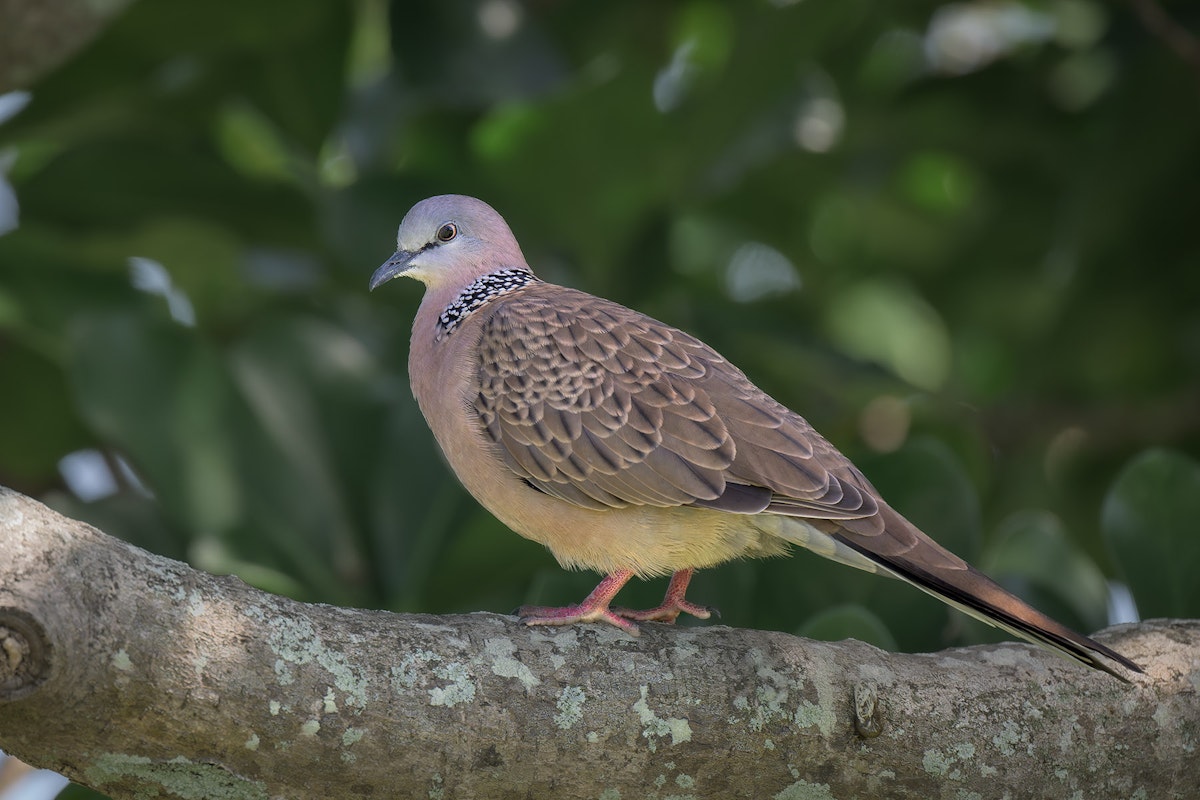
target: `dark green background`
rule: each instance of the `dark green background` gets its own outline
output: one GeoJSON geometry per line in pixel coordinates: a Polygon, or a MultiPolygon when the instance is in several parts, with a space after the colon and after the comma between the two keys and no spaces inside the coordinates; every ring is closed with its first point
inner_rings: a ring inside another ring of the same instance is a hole
{"type": "MultiPolygon", "coordinates": [[[[21,225],[0,239],[0,481],[144,547],[302,599],[402,611],[506,611],[525,602],[577,602],[598,577],[562,572],[543,549],[505,530],[466,496],[443,465],[406,384],[407,333],[421,287],[400,281],[368,296],[367,277],[393,250],[395,225],[415,200],[446,191],[479,195],[505,214],[541,276],[621,301],[703,337],[855,459],[889,499],[929,533],[1062,621],[1089,632],[1106,624],[1106,578],[1128,582],[1143,616],[1199,616],[1200,512],[1200,76],[1140,25],[1128,7],[1081,0],[1007,5],[1044,29],[960,75],[925,56],[936,3],[533,2],[482,6],[517,12],[517,27],[498,39],[479,24],[481,3],[156,1],[137,3],[82,54],[32,88],[32,103],[0,128],[21,225]],[[91,448],[132,467],[116,494],[86,504],[67,491],[56,465],[65,454],[91,448]],[[158,260],[194,308],[194,327],[172,319],[166,300],[132,285],[130,257],[158,260]],[[802,122],[834,125],[830,148],[814,152],[796,137],[802,122]],[[864,436],[864,420],[881,421],[893,444],[864,436]]],[[[724,565],[696,578],[692,598],[721,608],[723,622],[928,651],[995,635],[907,587],[800,554],[794,559],[724,565]]],[[[665,584],[630,586],[621,603],[653,605],[665,584]]],[[[1194,4],[1167,3],[1186,26],[1200,27],[1194,4]]]]}

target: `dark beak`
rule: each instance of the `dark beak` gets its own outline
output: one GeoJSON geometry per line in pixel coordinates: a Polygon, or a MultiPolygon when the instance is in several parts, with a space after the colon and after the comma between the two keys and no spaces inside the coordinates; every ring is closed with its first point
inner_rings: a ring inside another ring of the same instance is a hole
{"type": "Polygon", "coordinates": [[[410,251],[398,250],[381,266],[372,274],[369,284],[369,290],[372,291],[381,285],[405,273],[409,264],[416,254],[410,251]]]}

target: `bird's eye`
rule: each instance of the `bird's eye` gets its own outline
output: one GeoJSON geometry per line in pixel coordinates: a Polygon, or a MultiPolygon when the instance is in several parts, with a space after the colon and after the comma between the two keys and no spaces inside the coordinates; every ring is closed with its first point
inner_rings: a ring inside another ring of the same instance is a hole
{"type": "Polygon", "coordinates": [[[453,223],[446,223],[437,230],[436,237],[440,242],[447,242],[455,238],[458,232],[456,225],[453,223]]]}

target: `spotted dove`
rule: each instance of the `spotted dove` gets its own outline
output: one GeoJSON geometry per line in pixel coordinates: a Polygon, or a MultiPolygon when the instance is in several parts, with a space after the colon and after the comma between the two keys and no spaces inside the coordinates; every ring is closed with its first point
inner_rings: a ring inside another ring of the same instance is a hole
{"type": "Polygon", "coordinates": [[[902,579],[975,617],[1123,679],[1116,665],[1140,672],[1131,660],[1041,614],[929,538],[885,502],[863,474],[802,418],[757,388],[741,371],[695,337],[613,302],[536,278],[503,217],[475,198],[447,194],[421,201],[408,212],[397,231],[397,251],[371,277],[371,290],[399,275],[418,279],[427,287],[412,328],[409,374],[414,395],[447,460],[469,493],[517,534],[546,545],[563,567],[592,569],[607,575],[581,604],[564,608],[524,607],[517,612],[532,626],[604,621],[636,634],[638,620],[673,621],[682,611],[706,619],[710,611],[684,598],[693,571],[739,557],[770,556],[797,544],[843,564],[902,579]],[[646,612],[612,608],[610,602],[631,576],[673,575],[663,604],[646,612]]]}

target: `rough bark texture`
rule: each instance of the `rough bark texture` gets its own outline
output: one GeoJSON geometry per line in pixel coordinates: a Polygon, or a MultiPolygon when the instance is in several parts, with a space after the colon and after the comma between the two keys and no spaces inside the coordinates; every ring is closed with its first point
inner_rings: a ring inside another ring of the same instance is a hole
{"type": "Polygon", "coordinates": [[[537,631],[495,614],[437,617],[350,610],[292,602],[136,549],[9,490],[0,489],[0,747],[34,765],[55,769],[117,798],[168,796],[239,798],[417,797],[730,798],[1194,797],[1200,781],[1200,621],[1155,621],[1108,631],[1101,638],[1147,667],[1147,676],[1130,685],[1018,643],[916,655],[891,654],[857,642],[820,643],[771,632],[648,625],[638,640],[601,625],[537,631]]]}

